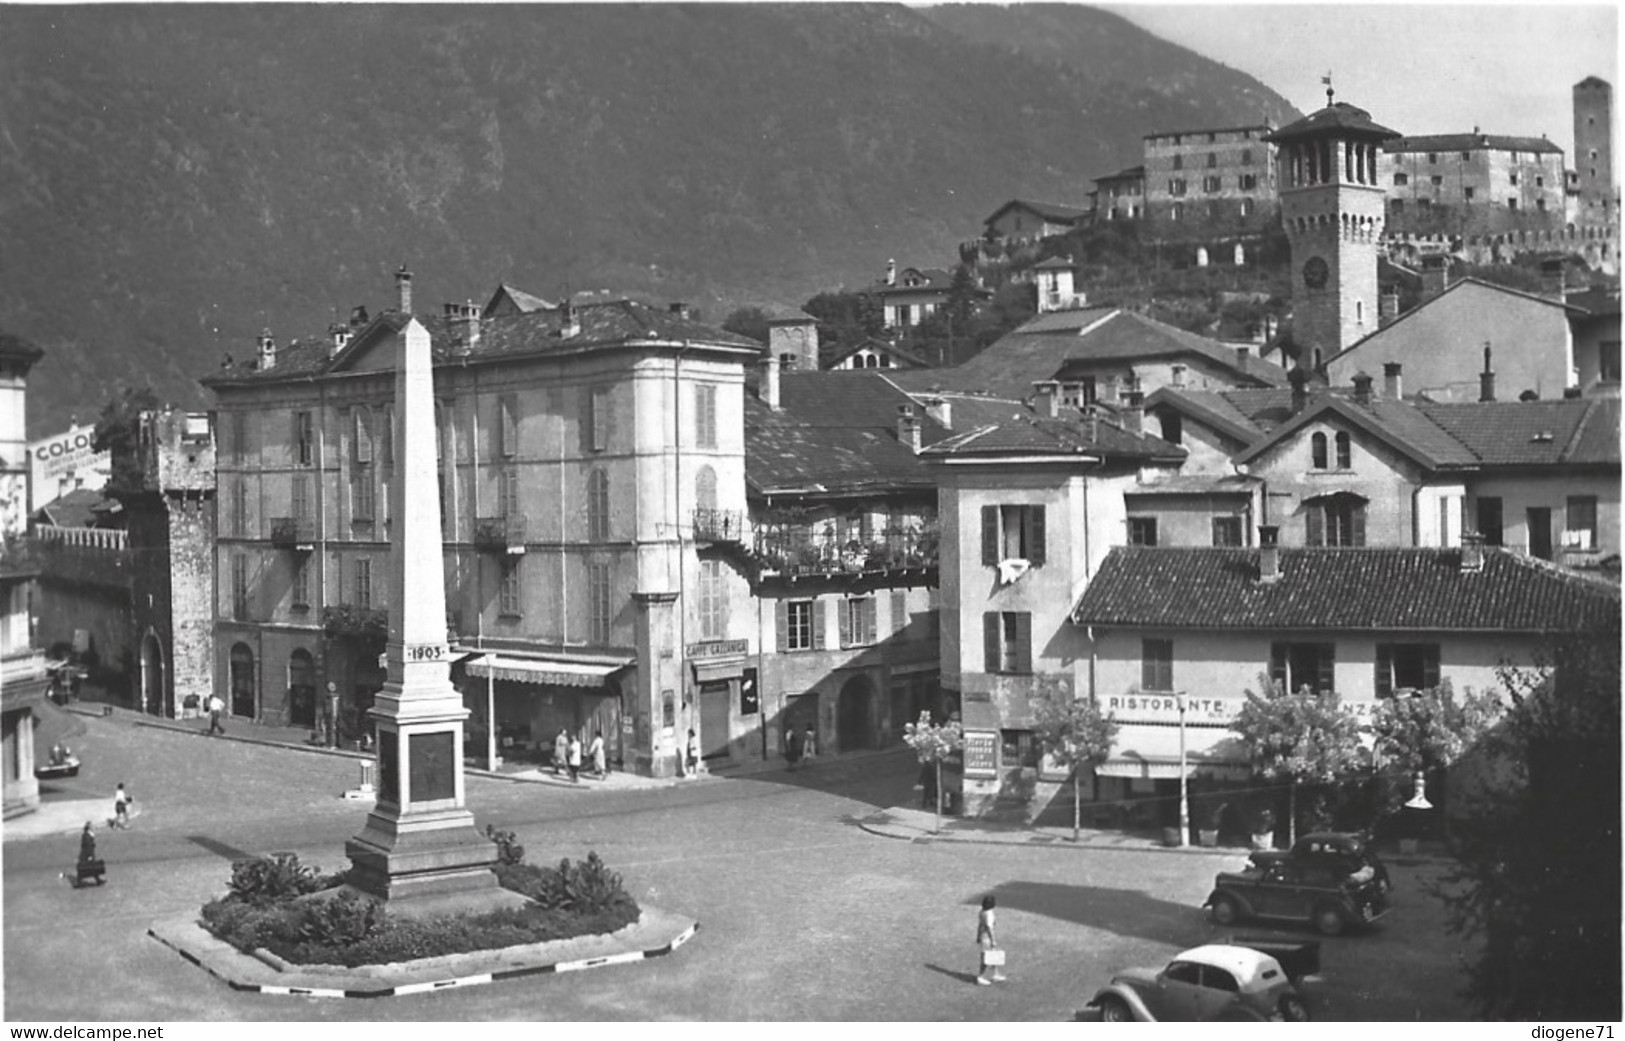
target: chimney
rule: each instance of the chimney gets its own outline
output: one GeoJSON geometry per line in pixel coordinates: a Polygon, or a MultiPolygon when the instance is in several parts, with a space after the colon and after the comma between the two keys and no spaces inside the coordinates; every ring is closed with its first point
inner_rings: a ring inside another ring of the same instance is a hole
{"type": "Polygon", "coordinates": [[[398,311],[404,314],[410,314],[412,309],[412,290],[411,286],[412,274],[403,264],[395,274],[395,278],[398,294],[398,311]]]}
{"type": "Polygon", "coordinates": [[[358,305],[353,308],[349,321],[350,328],[353,330],[358,330],[368,324],[370,320],[366,307],[363,305],[358,305]]]}
{"type": "Polygon", "coordinates": [[[1142,435],[1144,427],[1144,394],[1137,389],[1129,392],[1126,396],[1121,414],[1122,422],[1122,428],[1125,432],[1138,436],[1142,435]]]}
{"type": "Polygon", "coordinates": [[[259,337],[257,355],[258,367],[262,372],[274,368],[276,357],[276,345],[269,329],[265,329],[259,337]]]}
{"type": "Polygon", "coordinates": [[[1439,295],[1448,287],[1450,256],[1441,254],[1423,257],[1421,275],[1423,300],[1430,299],[1439,295]]]}
{"type": "Polygon", "coordinates": [[[951,413],[951,403],[941,396],[932,396],[921,399],[927,414],[945,429],[952,430],[951,413]]]}
{"type": "Polygon", "coordinates": [[[886,271],[885,284],[889,286],[895,285],[896,279],[896,263],[894,259],[888,261],[886,271]]]}
{"type": "Polygon", "coordinates": [[[1307,375],[1299,365],[1289,371],[1288,376],[1291,387],[1291,413],[1295,415],[1303,411],[1307,403],[1307,375]]]}
{"type": "Polygon", "coordinates": [[[335,356],[346,347],[351,337],[350,326],[344,323],[332,323],[329,328],[329,332],[331,340],[330,347],[330,357],[335,356]]]}
{"type": "Polygon", "coordinates": [[[1553,258],[1540,261],[1540,275],[1542,291],[1542,295],[1562,301],[1564,297],[1565,283],[1565,264],[1561,258],[1553,258]]]}
{"type": "Polygon", "coordinates": [[[1059,415],[1060,395],[1060,388],[1058,383],[1051,381],[1045,381],[1035,384],[1036,390],[1033,406],[1038,415],[1045,418],[1054,418],[1059,415]]]}
{"type": "Polygon", "coordinates": [[[1373,377],[1361,370],[1352,377],[1354,392],[1354,402],[1361,406],[1370,407],[1372,399],[1372,393],[1373,377]]]}
{"type": "Polygon", "coordinates": [[[762,377],[758,387],[758,396],[770,410],[777,411],[781,408],[780,395],[781,391],[780,380],[781,362],[777,356],[770,353],[764,358],[762,377]]]}
{"type": "Polygon", "coordinates": [[[1268,583],[1278,581],[1281,576],[1278,539],[1279,527],[1274,525],[1260,525],[1259,530],[1259,577],[1261,582],[1268,583]]]}
{"type": "Polygon", "coordinates": [[[481,331],[479,306],[468,301],[463,304],[447,303],[443,307],[446,324],[451,333],[456,354],[466,355],[478,346],[481,331]]]}
{"type": "Polygon", "coordinates": [[[566,296],[560,302],[558,309],[560,320],[559,337],[564,338],[570,338],[580,334],[581,330],[579,316],[570,299],[566,296]]]}
{"type": "Polygon", "coordinates": [[[1399,294],[1397,286],[1390,286],[1382,289],[1379,293],[1379,328],[1385,326],[1398,317],[1399,307],[1399,294]]]}
{"type": "Polygon", "coordinates": [[[1481,387],[1479,401],[1484,402],[1492,402],[1496,400],[1494,373],[1491,366],[1492,352],[1490,343],[1486,342],[1484,348],[1484,368],[1480,376],[1481,387]]]}
{"type": "Polygon", "coordinates": [[[1250,348],[1246,346],[1238,346],[1235,348],[1236,360],[1236,367],[1242,371],[1247,372],[1250,354],[1250,348]]]}
{"type": "Polygon", "coordinates": [[[897,407],[897,439],[917,454],[921,449],[921,430],[913,406],[909,404],[902,404],[897,407]]]}
{"type": "Polygon", "coordinates": [[[1461,535],[1460,558],[1460,568],[1463,573],[1474,573],[1483,571],[1485,561],[1484,550],[1484,537],[1476,532],[1466,532],[1461,535]]]}
{"type": "Polygon", "coordinates": [[[1384,366],[1385,390],[1384,397],[1396,401],[1402,400],[1402,362],[1385,362],[1384,366]]]}

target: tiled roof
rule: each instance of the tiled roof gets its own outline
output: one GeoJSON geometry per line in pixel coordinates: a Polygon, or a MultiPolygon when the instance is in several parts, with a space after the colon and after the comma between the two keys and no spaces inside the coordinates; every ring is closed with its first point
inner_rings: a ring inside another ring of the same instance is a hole
{"type": "Polygon", "coordinates": [[[1265,141],[1279,143],[1306,137],[1317,137],[1332,130],[1349,136],[1384,139],[1401,136],[1397,132],[1372,121],[1368,112],[1345,102],[1338,102],[1262,137],[1265,141]]]}
{"type": "Polygon", "coordinates": [[[1458,133],[1452,134],[1399,137],[1383,142],[1382,149],[1386,152],[1457,152],[1490,149],[1494,150],[1562,153],[1562,149],[1547,139],[1515,136],[1458,133]]]}
{"type": "Polygon", "coordinates": [[[1482,571],[1462,572],[1459,550],[1399,548],[1334,549],[1280,548],[1280,578],[1267,584],[1258,579],[1258,549],[1116,547],[1073,608],[1072,620],[1083,625],[1210,629],[1528,632],[1573,632],[1619,616],[1620,587],[1500,549],[1486,548],[1482,571]]]}
{"type": "Polygon", "coordinates": [[[758,354],[763,348],[758,341],[697,322],[680,313],[626,299],[578,304],[574,307],[580,330],[570,337],[559,336],[562,323],[559,310],[544,310],[482,319],[479,343],[465,355],[457,353],[449,322],[444,316],[408,316],[394,310],[378,316],[335,357],[331,357],[328,338],[300,339],[278,349],[274,367],[263,371],[247,361],[213,373],[200,381],[209,386],[314,375],[329,371],[342,371],[349,359],[364,351],[367,346],[404,328],[409,317],[416,317],[429,333],[435,363],[496,360],[511,356],[576,353],[641,340],[686,341],[691,343],[747,349],[758,354]]]}
{"type": "Polygon", "coordinates": [[[1441,404],[1425,402],[1410,406],[1463,446],[1474,460],[1484,465],[1620,464],[1620,399],[1589,398],[1550,401],[1441,404]]]}
{"type": "Polygon", "coordinates": [[[1161,322],[1136,312],[1122,311],[1075,339],[1078,346],[1068,356],[1068,361],[1094,361],[1118,358],[1146,358],[1182,354],[1197,354],[1238,376],[1249,378],[1261,384],[1282,386],[1286,385],[1286,371],[1274,363],[1250,355],[1244,366],[1239,364],[1236,350],[1210,339],[1161,322]]]}
{"type": "Polygon", "coordinates": [[[878,353],[885,353],[910,363],[912,367],[925,368],[930,366],[930,362],[920,355],[891,343],[871,337],[867,337],[860,341],[840,350],[828,358],[823,368],[835,368],[841,362],[865,349],[878,353]]]}
{"type": "Polygon", "coordinates": [[[1593,286],[1583,291],[1570,293],[1565,296],[1565,303],[1578,308],[1594,317],[1611,316],[1617,317],[1621,314],[1620,299],[1620,286],[1593,286]]]}
{"type": "Polygon", "coordinates": [[[1174,474],[1156,480],[1140,483],[1124,490],[1125,495],[1222,495],[1250,494],[1262,482],[1261,478],[1246,475],[1230,474],[1194,474],[1174,474]]]}
{"type": "Polygon", "coordinates": [[[93,527],[103,514],[111,512],[117,504],[105,498],[101,491],[85,488],[77,488],[42,506],[36,513],[44,518],[46,523],[59,527],[93,527]]]}
{"type": "Polygon", "coordinates": [[[1145,405],[1149,413],[1163,406],[1196,419],[1204,424],[1245,444],[1264,433],[1264,429],[1220,392],[1189,390],[1163,386],[1146,398],[1145,405]]]}
{"type": "Polygon", "coordinates": [[[522,313],[556,308],[557,304],[502,282],[493,294],[484,309],[485,313],[491,313],[504,296],[522,313]]]}
{"type": "MultiPolygon", "coordinates": [[[[877,370],[784,373],[780,379],[780,411],[771,410],[757,398],[747,395],[744,408],[746,481],[756,492],[817,489],[832,492],[932,487],[933,482],[911,449],[897,439],[898,405],[916,404],[877,370]]],[[[949,433],[916,405],[923,443],[940,440],[949,433]]]]}
{"type": "Polygon", "coordinates": [[[1091,212],[1087,208],[1022,199],[1012,199],[997,209],[983,223],[990,223],[1012,208],[1020,207],[1031,211],[1046,219],[1052,219],[1058,222],[1073,222],[1091,212]]]}
{"type": "Polygon", "coordinates": [[[1143,164],[1121,170],[1115,173],[1093,179],[1093,183],[1100,184],[1113,181],[1143,179],[1145,168],[1143,164]]]}
{"type": "Polygon", "coordinates": [[[1136,435],[1124,430],[1112,420],[1102,417],[1091,426],[1081,415],[1074,414],[1053,418],[1039,416],[1029,411],[998,423],[968,429],[955,420],[956,434],[928,447],[921,455],[936,459],[988,456],[1059,455],[1101,456],[1110,458],[1180,462],[1185,456],[1185,450],[1151,434],[1136,435]]]}
{"type": "Polygon", "coordinates": [[[1019,326],[1010,334],[1029,334],[1045,332],[1070,332],[1075,334],[1109,316],[1118,309],[1116,305],[1096,305],[1048,312],[1036,315],[1019,326]]]}
{"type": "Polygon", "coordinates": [[[1148,140],[1164,137],[1181,137],[1207,134],[1232,133],[1240,131],[1255,130],[1272,131],[1275,127],[1270,123],[1264,123],[1235,126],[1213,127],[1202,127],[1191,129],[1157,131],[1143,135],[1143,139],[1148,140]]]}
{"type": "Polygon", "coordinates": [[[1236,456],[1236,463],[1246,463],[1312,422],[1335,415],[1433,469],[1473,465],[1477,460],[1464,445],[1431,420],[1412,403],[1375,398],[1366,405],[1360,405],[1339,395],[1322,392],[1309,399],[1302,411],[1236,456]]]}

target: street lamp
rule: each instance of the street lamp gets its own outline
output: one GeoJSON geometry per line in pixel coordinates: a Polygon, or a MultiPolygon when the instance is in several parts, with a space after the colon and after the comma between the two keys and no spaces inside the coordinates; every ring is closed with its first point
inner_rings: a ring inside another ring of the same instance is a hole
{"type": "Polygon", "coordinates": [[[1179,840],[1176,846],[1183,847],[1188,844],[1189,826],[1189,817],[1186,736],[1185,728],[1187,704],[1185,692],[1176,692],[1175,696],[1179,715],[1179,840]]]}

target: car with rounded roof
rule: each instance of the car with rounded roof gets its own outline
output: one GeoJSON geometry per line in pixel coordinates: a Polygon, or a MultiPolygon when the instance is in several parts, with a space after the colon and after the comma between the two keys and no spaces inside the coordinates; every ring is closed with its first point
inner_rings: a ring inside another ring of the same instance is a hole
{"type": "Polygon", "coordinates": [[[1117,973],[1088,1003],[1107,1022],[1283,1021],[1300,1022],[1310,1019],[1308,1007],[1293,980],[1318,971],[1318,944],[1280,944],[1272,951],[1252,946],[1216,943],[1194,947],[1176,955],[1160,968],[1128,968],[1117,973]],[[1278,956],[1288,959],[1294,970],[1290,976],[1278,956]]]}

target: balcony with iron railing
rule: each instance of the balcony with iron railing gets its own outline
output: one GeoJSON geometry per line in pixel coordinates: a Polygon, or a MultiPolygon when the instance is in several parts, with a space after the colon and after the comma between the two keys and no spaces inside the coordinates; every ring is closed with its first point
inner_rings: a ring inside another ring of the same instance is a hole
{"type": "Polygon", "coordinates": [[[693,511],[693,536],[696,541],[715,543],[730,543],[745,544],[748,532],[748,523],[744,512],[701,507],[693,511]]]}
{"type": "Polygon", "coordinates": [[[276,517],[271,520],[271,543],[278,548],[289,549],[300,552],[310,552],[315,548],[315,524],[312,518],[305,517],[276,517]]]}
{"type": "Polygon", "coordinates": [[[756,528],[752,551],[763,575],[776,574],[793,576],[859,574],[934,568],[938,565],[939,532],[934,524],[884,530],[866,540],[859,538],[842,540],[830,525],[768,525],[756,528]]]}
{"type": "Polygon", "coordinates": [[[526,537],[525,518],[521,516],[497,516],[477,518],[474,525],[473,540],[477,550],[510,554],[523,554],[526,549],[526,537]]]}

